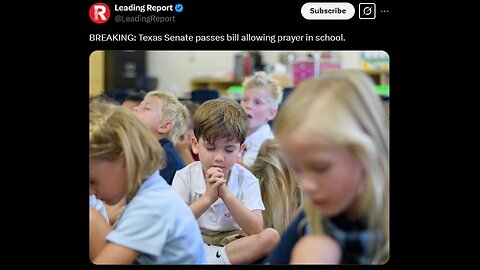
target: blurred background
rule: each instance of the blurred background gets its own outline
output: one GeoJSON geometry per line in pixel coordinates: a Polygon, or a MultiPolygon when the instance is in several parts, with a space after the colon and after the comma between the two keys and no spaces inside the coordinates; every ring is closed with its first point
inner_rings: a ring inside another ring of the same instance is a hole
{"type": "Polygon", "coordinates": [[[110,51],[95,51],[90,56],[90,97],[101,95],[109,97],[120,103],[133,93],[144,93],[155,89],[173,92],[180,99],[190,99],[199,102],[222,95],[229,95],[239,100],[243,91],[241,84],[244,78],[258,71],[262,70],[270,74],[279,81],[285,92],[285,98],[301,81],[317,76],[323,72],[339,69],[356,69],[363,70],[371,76],[376,85],[376,90],[384,102],[388,113],[389,93],[389,55],[383,51],[151,51],[129,50],[114,50],[110,51]]]}

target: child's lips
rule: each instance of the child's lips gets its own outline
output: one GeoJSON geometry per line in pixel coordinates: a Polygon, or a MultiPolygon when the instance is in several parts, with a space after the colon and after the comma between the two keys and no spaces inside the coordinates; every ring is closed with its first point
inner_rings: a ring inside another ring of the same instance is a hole
{"type": "Polygon", "coordinates": [[[325,206],[325,205],[327,202],[327,200],[323,199],[312,199],[313,204],[319,207],[325,206]]]}

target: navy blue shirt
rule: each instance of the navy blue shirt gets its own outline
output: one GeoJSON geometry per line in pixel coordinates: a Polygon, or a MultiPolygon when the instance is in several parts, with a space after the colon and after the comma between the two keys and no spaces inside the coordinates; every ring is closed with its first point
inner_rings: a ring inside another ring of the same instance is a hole
{"type": "MultiPolygon", "coordinates": [[[[369,240],[377,240],[381,239],[381,234],[377,232],[368,231],[366,219],[358,221],[352,222],[348,220],[344,213],[329,219],[325,218],[323,223],[326,234],[330,236],[338,242],[342,250],[341,264],[372,264],[373,255],[367,248],[369,245],[369,240]]],[[[281,237],[281,241],[267,258],[267,262],[271,264],[289,264],[292,249],[300,238],[309,233],[309,231],[303,209],[290,225],[281,237]]]]}
{"type": "Polygon", "coordinates": [[[170,140],[166,138],[164,138],[159,141],[163,148],[166,156],[166,167],[160,170],[160,174],[166,181],[171,186],[176,171],[181,169],[185,167],[185,163],[170,140]]]}
{"type": "Polygon", "coordinates": [[[269,256],[266,261],[271,264],[289,264],[292,250],[297,241],[304,235],[306,234],[306,223],[302,224],[302,228],[299,228],[300,222],[305,218],[305,214],[303,209],[294,220],[288,227],[281,237],[281,241],[272,252],[269,256]]]}

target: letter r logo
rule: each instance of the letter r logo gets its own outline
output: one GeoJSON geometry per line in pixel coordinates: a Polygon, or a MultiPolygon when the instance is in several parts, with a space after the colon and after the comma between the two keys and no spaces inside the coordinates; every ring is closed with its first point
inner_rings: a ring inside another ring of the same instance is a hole
{"type": "Polygon", "coordinates": [[[104,6],[100,5],[94,5],[94,19],[97,20],[98,20],[98,16],[102,17],[101,18],[101,20],[106,20],[105,14],[106,12],[106,8],[104,6]]]}
{"type": "Polygon", "coordinates": [[[89,14],[90,18],[94,23],[101,24],[107,22],[110,16],[110,11],[109,7],[106,4],[99,2],[94,4],[90,7],[89,14]]]}

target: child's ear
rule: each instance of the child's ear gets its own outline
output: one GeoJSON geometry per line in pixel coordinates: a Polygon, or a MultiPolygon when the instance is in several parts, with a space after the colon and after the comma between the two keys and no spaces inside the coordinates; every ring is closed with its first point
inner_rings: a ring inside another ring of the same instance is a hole
{"type": "Polygon", "coordinates": [[[240,159],[242,159],[243,153],[243,152],[245,149],[246,145],[244,143],[240,145],[240,149],[238,153],[238,156],[236,156],[240,159]]]}
{"type": "Polygon", "coordinates": [[[198,142],[195,136],[192,136],[192,152],[197,155],[198,155],[199,151],[198,146],[198,142]]]}
{"type": "Polygon", "coordinates": [[[167,122],[157,128],[157,132],[161,134],[168,134],[173,127],[173,123],[170,121],[167,122]]]}
{"type": "Polygon", "coordinates": [[[269,115],[267,117],[267,121],[271,121],[275,118],[278,111],[277,109],[270,109],[269,111],[269,115]]]}

